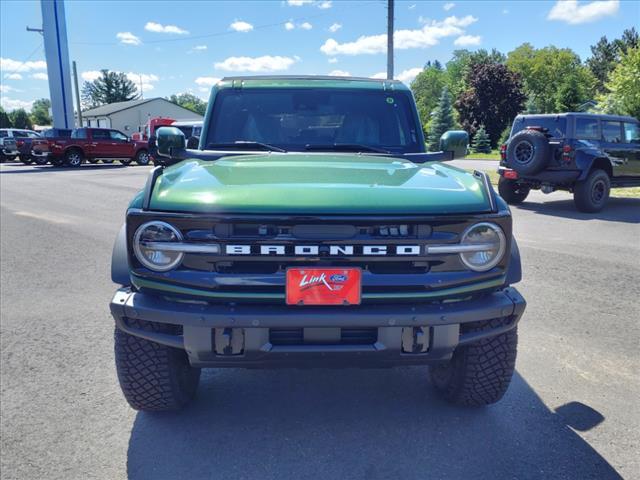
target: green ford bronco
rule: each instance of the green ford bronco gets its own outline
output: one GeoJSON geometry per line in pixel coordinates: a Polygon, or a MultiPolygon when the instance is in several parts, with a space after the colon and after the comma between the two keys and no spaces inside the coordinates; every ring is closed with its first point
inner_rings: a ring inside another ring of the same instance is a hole
{"type": "Polygon", "coordinates": [[[157,163],[144,188],[131,202],[113,251],[112,280],[120,286],[109,305],[115,321],[115,360],[123,395],[134,409],[169,410],[184,407],[196,394],[201,368],[346,367],[383,367],[429,364],[432,386],[448,400],[461,405],[486,405],[498,401],[507,389],[515,367],[518,323],[526,302],[512,285],[521,279],[520,259],[508,206],[494,191],[485,173],[469,173],[441,162],[465,155],[468,138],[464,132],[447,132],[441,140],[441,152],[428,153],[411,91],[398,81],[326,77],[239,77],[224,79],[213,87],[198,149],[185,149],[185,137],[176,128],[164,127],[157,132],[157,163]]]}

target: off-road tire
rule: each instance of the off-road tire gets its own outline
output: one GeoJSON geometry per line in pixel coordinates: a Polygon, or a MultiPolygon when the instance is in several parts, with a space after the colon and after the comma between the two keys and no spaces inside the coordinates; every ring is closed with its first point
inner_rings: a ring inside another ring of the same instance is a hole
{"type": "Polygon", "coordinates": [[[151,162],[151,158],[147,150],[141,150],[136,153],[135,160],[138,165],[145,166],[149,165],[151,162]]]}
{"type": "Polygon", "coordinates": [[[522,175],[532,175],[544,169],[549,160],[550,154],[550,148],[548,139],[544,133],[536,130],[525,129],[514,135],[509,141],[506,152],[506,161],[508,166],[517,172],[522,175]]]}
{"type": "Polygon", "coordinates": [[[22,163],[26,165],[30,165],[33,161],[33,160],[30,155],[20,155],[19,158],[22,163]]]}
{"type": "Polygon", "coordinates": [[[530,192],[530,187],[520,184],[516,181],[502,177],[500,177],[498,184],[498,191],[500,196],[510,205],[517,205],[522,203],[527,197],[530,192]]]}
{"type": "Polygon", "coordinates": [[[81,166],[84,161],[84,155],[80,149],[72,148],[65,153],[65,160],[64,164],[68,166],[76,168],[81,166]]]}
{"type": "MultiPolygon", "coordinates": [[[[126,333],[116,328],[114,333],[116,370],[121,388],[126,399],[133,409],[147,411],[163,411],[178,410],[184,407],[195,395],[200,380],[200,369],[191,367],[185,351],[155,343],[126,333]]],[[[175,334],[175,327],[152,322],[129,320],[128,323],[131,327],[150,331],[175,334]]]]}
{"type": "Polygon", "coordinates": [[[576,207],[579,211],[590,213],[599,212],[607,203],[610,193],[611,183],[608,175],[604,170],[598,169],[594,169],[584,181],[577,182],[574,188],[574,200],[576,207]]]}
{"type": "MultiPolygon", "coordinates": [[[[457,347],[451,360],[447,363],[430,367],[430,375],[432,383],[438,393],[448,401],[458,405],[478,407],[495,403],[503,397],[510,383],[514,371],[517,352],[517,330],[514,328],[504,333],[463,346],[457,347]]],[[[501,326],[510,319],[495,319],[490,321],[480,322],[466,328],[465,332],[477,331],[501,326]]]]}

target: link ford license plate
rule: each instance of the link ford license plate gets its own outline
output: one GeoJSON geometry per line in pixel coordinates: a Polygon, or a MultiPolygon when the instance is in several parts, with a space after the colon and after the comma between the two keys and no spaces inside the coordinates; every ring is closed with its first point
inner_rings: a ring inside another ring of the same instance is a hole
{"type": "Polygon", "coordinates": [[[286,304],[291,305],[358,305],[361,301],[361,270],[357,268],[289,268],[286,274],[286,304]]]}

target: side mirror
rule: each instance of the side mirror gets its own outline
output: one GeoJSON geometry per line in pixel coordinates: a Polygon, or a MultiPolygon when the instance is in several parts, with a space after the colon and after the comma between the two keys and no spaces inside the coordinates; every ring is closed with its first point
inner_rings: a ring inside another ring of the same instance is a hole
{"type": "Polygon", "coordinates": [[[443,134],[440,139],[440,150],[444,152],[452,152],[452,159],[464,158],[466,155],[469,142],[469,137],[467,132],[463,130],[455,130],[453,131],[448,131],[443,134]]]}
{"type": "Polygon", "coordinates": [[[160,127],[156,132],[157,156],[170,158],[174,157],[178,157],[178,153],[184,150],[186,145],[186,140],[184,134],[178,129],[174,127],[160,127]]]}

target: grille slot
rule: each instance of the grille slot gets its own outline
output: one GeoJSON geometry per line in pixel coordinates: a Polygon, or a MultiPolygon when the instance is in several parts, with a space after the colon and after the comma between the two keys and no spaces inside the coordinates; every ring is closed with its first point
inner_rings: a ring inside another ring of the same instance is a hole
{"type": "MultiPolygon", "coordinates": [[[[328,345],[370,345],[376,343],[378,338],[378,328],[340,328],[340,340],[328,342],[321,344],[328,345]]],[[[269,332],[270,343],[273,345],[295,345],[318,344],[318,342],[305,342],[304,328],[272,328],[269,332]]]]}

